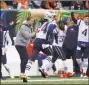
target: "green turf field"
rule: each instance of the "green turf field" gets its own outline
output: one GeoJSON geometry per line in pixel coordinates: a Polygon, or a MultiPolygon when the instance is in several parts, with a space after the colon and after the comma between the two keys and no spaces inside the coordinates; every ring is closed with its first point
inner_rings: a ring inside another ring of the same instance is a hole
{"type": "Polygon", "coordinates": [[[88,85],[89,83],[89,79],[87,78],[73,77],[69,78],[65,78],[67,79],[63,78],[45,78],[47,79],[43,78],[29,78],[27,83],[23,83],[22,80],[18,79],[20,78],[11,79],[9,78],[5,80],[1,80],[1,84],[32,84],[30,85],[35,84],[85,84],[83,85],[87,84],[88,85]]]}

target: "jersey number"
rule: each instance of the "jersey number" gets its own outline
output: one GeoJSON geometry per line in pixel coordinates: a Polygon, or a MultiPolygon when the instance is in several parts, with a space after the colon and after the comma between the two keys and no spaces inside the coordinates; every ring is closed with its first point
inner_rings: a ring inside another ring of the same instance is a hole
{"type": "Polygon", "coordinates": [[[86,29],[81,33],[85,36],[87,35],[87,29],[86,29]]]}

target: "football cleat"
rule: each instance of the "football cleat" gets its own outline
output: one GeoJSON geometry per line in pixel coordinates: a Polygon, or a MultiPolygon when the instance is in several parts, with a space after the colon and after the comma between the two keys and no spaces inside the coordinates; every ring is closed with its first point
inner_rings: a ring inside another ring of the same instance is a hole
{"type": "Polygon", "coordinates": [[[14,79],[15,78],[14,75],[13,75],[11,70],[9,69],[7,69],[7,73],[8,72],[11,79],[14,79]]]}
{"type": "Polygon", "coordinates": [[[64,73],[63,76],[63,78],[68,78],[69,77],[67,73],[64,73]]]}
{"type": "Polygon", "coordinates": [[[70,78],[72,76],[75,75],[75,72],[71,73],[69,72],[67,73],[70,78]]]}
{"type": "Polygon", "coordinates": [[[87,74],[82,71],[84,70],[80,70],[81,74],[80,78],[81,77],[85,77],[84,78],[88,77],[85,75],[87,74]]]}
{"type": "Polygon", "coordinates": [[[42,77],[47,78],[50,76],[44,71],[45,70],[41,68],[40,67],[39,72],[41,72],[42,77]]]}
{"type": "Polygon", "coordinates": [[[23,77],[23,82],[28,82],[27,79],[27,77],[23,77]]]}
{"type": "Polygon", "coordinates": [[[23,73],[20,74],[20,79],[22,79],[27,76],[23,73]]]}

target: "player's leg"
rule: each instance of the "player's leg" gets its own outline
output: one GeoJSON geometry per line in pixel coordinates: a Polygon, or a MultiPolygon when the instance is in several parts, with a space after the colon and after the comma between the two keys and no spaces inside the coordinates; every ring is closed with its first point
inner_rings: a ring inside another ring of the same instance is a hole
{"type": "Polygon", "coordinates": [[[38,62],[38,66],[41,67],[45,58],[48,56],[43,53],[41,51],[37,57],[38,62]]]}
{"type": "Polygon", "coordinates": [[[55,62],[58,58],[60,53],[58,51],[57,53],[56,46],[52,46],[53,52],[52,63],[56,63],[55,62]]]}
{"type": "Polygon", "coordinates": [[[71,50],[67,47],[65,47],[67,46],[63,44],[62,49],[66,57],[66,59],[70,59],[71,54],[71,50]]]}
{"type": "MultiPolygon", "coordinates": [[[[54,51],[53,46],[46,49],[45,49],[44,53],[46,53],[48,55],[47,58],[46,58],[43,60],[43,64],[42,67],[40,69],[44,69],[44,71],[45,73],[48,74],[48,72],[53,67],[53,70],[56,71],[56,67],[54,66],[54,63],[52,63],[52,58],[53,58],[53,56],[55,56],[54,60],[55,59],[55,62],[57,60],[58,57],[57,57],[58,55],[55,53],[55,51],[54,51]],[[53,55],[53,56],[50,56],[50,55],[53,55]],[[56,54],[54,55],[54,54],[56,54]]],[[[48,77],[48,76],[47,77],[48,77]]]]}
{"type": "Polygon", "coordinates": [[[76,60],[79,66],[80,70],[81,74],[83,69],[82,56],[82,50],[84,50],[80,48],[82,47],[77,46],[76,55],[76,60]]]}
{"type": "Polygon", "coordinates": [[[55,49],[54,50],[55,46],[52,46],[52,55],[54,56],[50,57],[49,56],[44,60],[49,61],[48,65],[46,65],[46,70],[49,71],[52,67],[53,71],[56,71],[56,68],[54,64],[56,60],[57,60],[59,55],[55,49]]]}
{"type": "Polygon", "coordinates": [[[1,58],[2,54],[2,50],[0,46],[0,81],[2,78],[2,68],[1,64],[2,56],[1,58]]]}
{"type": "Polygon", "coordinates": [[[89,54],[88,56],[88,66],[86,74],[89,78],[89,54]]]}
{"type": "MultiPolygon", "coordinates": [[[[51,54],[53,55],[52,59],[52,63],[51,60],[50,56],[49,58],[48,56],[45,60],[46,64],[43,64],[42,67],[43,69],[44,67],[46,74],[47,72],[50,68],[52,68],[53,65],[55,61],[59,58],[63,60],[64,68],[65,72],[67,72],[66,61],[66,59],[64,53],[60,47],[58,46],[53,46],[52,51],[50,52],[54,52],[51,54]]],[[[48,51],[47,50],[47,52],[48,52],[48,51]]]]}
{"type": "MultiPolygon", "coordinates": [[[[72,56],[73,62],[73,67],[75,67],[74,64],[75,66],[74,61],[74,56],[76,60],[76,58],[74,54],[76,50],[75,48],[69,49],[71,48],[65,47],[67,46],[63,44],[62,48],[65,55],[66,59],[70,59],[72,56]]],[[[71,75],[70,71],[69,73],[68,71],[69,75],[70,76],[74,75],[74,71],[71,75]]],[[[74,68],[72,69],[74,70],[74,68]]]]}
{"type": "Polygon", "coordinates": [[[29,61],[28,62],[26,66],[26,70],[25,70],[27,74],[27,70],[28,72],[31,68],[34,62],[37,58],[38,55],[41,50],[42,52],[42,43],[40,42],[34,42],[34,43],[31,56],[29,61]]]}
{"type": "MultiPolygon", "coordinates": [[[[89,77],[89,53],[88,53],[88,68],[87,68],[87,72],[86,73],[87,76],[89,77]]],[[[88,50],[89,50],[89,47],[88,47],[88,50]]],[[[89,52],[89,51],[88,52],[89,52]]]]}
{"type": "Polygon", "coordinates": [[[67,73],[68,75],[68,70],[67,66],[66,57],[64,53],[64,52],[61,47],[57,46],[54,47],[54,48],[56,52],[55,56],[57,54],[58,54],[58,58],[61,59],[62,59],[63,66],[64,70],[64,74],[63,75],[65,78],[68,77],[67,73]]]}
{"type": "Polygon", "coordinates": [[[2,63],[6,70],[9,74],[10,77],[13,78],[14,78],[14,74],[13,76],[12,72],[7,63],[7,59],[6,54],[4,55],[2,55],[2,63]]]}
{"type": "MultiPolygon", "coordinates": [[[[46,65],[45,62],[42,66],[42,68],[43,68],[47,71],[51,68],[52,68],[53,65],[58,58],[62,59],[65,66],[66,67],[65,61],[66,61],[65,55],[63,53],[62,49],[58,46],[52,46],[51,50],[53,51],[50,51],[54,53],[50,53],[54,56],[53,57],[49,57],[49,56],[45,59],[46,65]],[[52,63],[51,61],[52,59],[52,63]]],[[[49,49],[48,47],[46,50],[48,53],[47,49],[49,49]]],[[[65,68],[65,70],[66,70],[66,69],[65,68]]]]}
{"type": "Polygon", "coordinates": [[[48,68],[49,65],[52,66],[53,65],[53,63],[51,63],[51,60],[52,60],[53,50],[50,46],[45,49],[43,49],[43,51],[47,55],[47,58],[46,59],[45,58],[43,64],[39,70],[44,78],[47,78],[48,77],[48,70],[50,69],[48,68]],[[51,64],[50,63],[51,63],[51,64]]]}
{"type": "Polygon", "coordinates": [[[86,48],[84,49],[83,62],[83,76],[86,77],[86,74],[88,66],[88,62],[89,50],[88,48],[86,48]]]}
{"type": "Polygon", "coordinates": [[[76,48],[77,47],[73,48],[72,52],[73,50],[73,52],[71,56],[72,56],[73,64],[73,71],[75,74],[80,73],[80,68],[76,60],[76,48]]]}
{"type": "Polygon", "coordinates": [[[38,55],[42,48],[41,45],[41,43],[34,43],[31,56],[29,61],[28,62],[26,66],[26,70],[30,70],[32,66],[32,65],[36,59],[38,55]]]}
{"type": "Polygon", "coordinates": [[[30,70],[33,64],[39,53],[39,51],[40,50],[36,49],[33,48],[32,52],[31,57],[26,66],[26,70],[30,70]]]}

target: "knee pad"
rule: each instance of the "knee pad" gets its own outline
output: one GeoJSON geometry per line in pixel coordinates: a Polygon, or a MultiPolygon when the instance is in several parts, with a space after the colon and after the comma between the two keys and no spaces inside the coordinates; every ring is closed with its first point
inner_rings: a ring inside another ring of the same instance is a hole
{"type": "Polygon", "coordinates": [[[45,59],[48,60],[49,62],[52,61],[52,56],[49,56],[45,59]]]}

